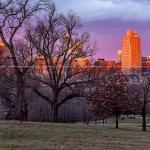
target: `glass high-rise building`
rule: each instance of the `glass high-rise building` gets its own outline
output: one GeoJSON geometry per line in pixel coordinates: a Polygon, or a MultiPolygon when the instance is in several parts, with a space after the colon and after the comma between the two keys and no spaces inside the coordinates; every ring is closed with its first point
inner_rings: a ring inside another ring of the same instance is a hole
{"type": "Polygon", "coordinates": [[[139,36],[136,32],[132,30],[128,30],[125,35],[123,39],[122,46],[122,54],[121,67],[123,71],[127,71],[132,70],[140,71],[141,69],[141,41],[139,36]]]}

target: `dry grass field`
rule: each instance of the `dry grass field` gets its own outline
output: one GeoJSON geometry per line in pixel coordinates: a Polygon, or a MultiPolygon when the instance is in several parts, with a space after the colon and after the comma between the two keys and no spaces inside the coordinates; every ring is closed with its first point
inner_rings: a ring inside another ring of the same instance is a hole
{"type": "Polygon", "coordinates": [[[132,126],[126,126],[120,125],[120,129],[115,129],[113,125],[89,125],[89,126],[81,124],[66,124],[40,123],[26,122],[22,124],[18,122],[12,121],[0,121],[0,150],[150,150],[150,131],[142,132],[140,126],[130,125],[132,126]]]}

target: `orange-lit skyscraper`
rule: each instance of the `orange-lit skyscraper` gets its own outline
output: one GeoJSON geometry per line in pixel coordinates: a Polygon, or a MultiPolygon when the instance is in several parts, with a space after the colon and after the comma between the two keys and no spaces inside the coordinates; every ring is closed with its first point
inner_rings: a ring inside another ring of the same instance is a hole
{"type": "Polygon", "coordinates": [[[132,69],[138,71],[140,71],[141,67],[141,41],[139,36],[136,32],[132,30],[128,30],[125,35],[123,39],[122,46],[122,54],[121,67],[123,71],[132,70],[132,69]]]}

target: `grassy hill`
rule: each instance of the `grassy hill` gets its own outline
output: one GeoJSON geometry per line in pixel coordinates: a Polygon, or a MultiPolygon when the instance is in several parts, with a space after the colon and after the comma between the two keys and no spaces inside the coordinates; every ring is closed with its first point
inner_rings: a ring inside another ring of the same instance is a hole
{"type": "Polygon", "coordinates": [[[120,129],[115,129],[113,125],[89,125],[89,126],[81,124],[64,124],[42,123],[38,123],[26,122],[21,125],[19,122],[11,121],[0,121],[0,150],[106,150],[128,150],[132,149],[133,150],[150,150],[150,131],[144,132],[141,131],[141,127],[137,126],[126,126],[120,125],[120,129]]]}

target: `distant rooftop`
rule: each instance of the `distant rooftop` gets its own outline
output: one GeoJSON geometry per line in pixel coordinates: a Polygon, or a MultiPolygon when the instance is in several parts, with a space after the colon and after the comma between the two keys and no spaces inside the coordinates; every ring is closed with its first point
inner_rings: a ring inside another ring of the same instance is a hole
{"type": "Polygon", "coordinates": [[[127,30],[126,35],[127,36],[129,37],[133,36],[138,37],[138,33],[134,30],[131,29],[127,30]]]}

